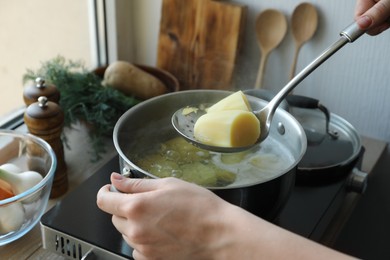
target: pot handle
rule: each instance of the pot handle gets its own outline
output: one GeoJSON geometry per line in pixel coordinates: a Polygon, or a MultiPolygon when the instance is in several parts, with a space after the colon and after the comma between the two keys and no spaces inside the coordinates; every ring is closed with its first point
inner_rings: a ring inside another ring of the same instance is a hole
{"type": "MultiPolygon", "coordinates": [[[[139,173],[135,170],[130,169],[127,167],[123,167],[122,172],[121,174],[125,177],[130,178],[144,178],[144,174],[143,176],[142,173],[139,173]]],[[[113,185],[110,186],[110,191],[112,192],[116,192],[123,193],[123,192],[119,190],[113,185]]]]}
{"type": "Polygon", "coordinates": [[[329,110],[325,106],[321,104],[319,100],[309,97],[298,95],[291,95],[293,94],[286,96],[286,100],[289,106],[307,109],[318,109],[324,113],[326,120],[326,131],[330,137],[331,136],[334,140],[338,138],[338,133],[329,129],[330,119],[330,114],[329,110]]]}
{"type": "MultiPolygon", "coordinates": [[[[122,172],[121,174],[125,177],[132,177],[132,174],[131,169],[130,171],[127,167],[123,167],[122,172]]],[[[110,186],[110,191],[113,192],[117,192],[121,193],[123,192],[119,190],[113,185],[110,186]]]]}
{"type": "Polygon", "coordinates": [[[320,104],[319,100],[309,97],[299,95],[295,95],[291,94],[285,97],[288,104],[291,106],[302,108],[312,109],[316,109],[319,108],[320,104]]]}

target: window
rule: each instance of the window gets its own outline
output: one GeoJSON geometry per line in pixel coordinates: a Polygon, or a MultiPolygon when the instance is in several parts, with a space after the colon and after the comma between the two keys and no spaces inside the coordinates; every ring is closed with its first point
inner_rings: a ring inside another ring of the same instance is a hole
{"type": "Polygon", "coordinates": [[[7,114],[24,106],[23,99],[23,87],[22,78],[27,69],[37,70],[42,63],[59,55],[70,60],[82,60],[87,68],[94,68],[104,60],[104,46],[99,45],[99,40],[104,40],[104,35],[99,33],[98,28],[102,28],[101,14],[104,10],[104,0],[33,0],[20,0],[16,1],[0,1],[0,95],[1,102],[0,109],[0,119],[4,119],[7,114]]]}

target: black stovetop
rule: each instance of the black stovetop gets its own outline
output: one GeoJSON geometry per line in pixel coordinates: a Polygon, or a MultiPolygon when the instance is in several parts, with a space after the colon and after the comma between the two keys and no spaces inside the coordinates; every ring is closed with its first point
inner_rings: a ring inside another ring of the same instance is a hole
{"type": "MultiPolygon", "coordinates": [[[[54,207],[43,216],[41,220],[42,225],[66,234],[70,236],[123,257],[130,258],[132,254],[132,249],[124,241],[121,235],[113,226],[111,222],[111,216],[101,211],[96,205],[96,195],[98,190],[104,185],[108,183],[111,172],[115,171],[119,171],[119,159],[117,155],[86,181],[69,194],[54,207]]],[[[276,224],[286,229],[318,242],[346,193],[345,184],[345,179],[329,184],[321,186],[295,186],[292,193],[287,203],[275,221],[276,224]]]]}

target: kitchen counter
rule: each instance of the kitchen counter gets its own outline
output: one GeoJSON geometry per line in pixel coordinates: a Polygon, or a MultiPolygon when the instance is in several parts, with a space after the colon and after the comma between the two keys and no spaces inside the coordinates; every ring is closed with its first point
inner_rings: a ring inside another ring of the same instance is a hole
{"type": "MultiPolygon", "coordinates": [[[[106,142],[106,152],[101,160],[95,162],[91,162],[89,153],[90,147],[88,142],[87,129],[82,125],[76,125],[72,130],[67,129],[66,132],[70,149],[65,148],[65,158],[68,168],[69,188],[68,193],[93,174],[115,156],[116,152],[111,139],[108,135],[106,142]]],[[[66,259],[42,248],[42,240],[41,236],[40,225],[36,225],[28,234],[16,241],[0,248],[0,259],[66,259]]],[[[348,219],[361,195],[353,194],[346,197],[342,206],[335,215],[321,241],[325,244],[330,244],[329,241],[333,241],[344,224],[348,219]]],[[[385,142],[370,138],[362,137],[362,143],[366,150],[364,156],[362,164],[362,170],[370,174],[374,169],[386,146],[385,142]]],[[[66,194],[61,197],[49,201],[48,209],[55,205],[66,194]]]]}

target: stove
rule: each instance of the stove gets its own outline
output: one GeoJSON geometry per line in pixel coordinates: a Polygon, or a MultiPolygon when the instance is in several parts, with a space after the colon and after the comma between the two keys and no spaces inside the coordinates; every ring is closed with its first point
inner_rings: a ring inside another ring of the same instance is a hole
{"type": "MultiPolygon", "coordinates": [[[[100,210],[96,205],[96,195],[100,187],[108,183],[111,172],[115,171],[119,172],[119,157],[115,156],[87,180],[70,193],[42,217],[41,224],[43,243],[44,248],[70,259],[131,259],[133,249],[124,242],[121,235],[112,224],[110,215],[100,210]]],[[[288,230],[315,241],[319,242],[332,219],[340,207],[347,193],[350,192],[351,186],[357,178],[356,173],[352,172],[347,174],[345,178],[325,185],[305,186],[295,186],[290,197],[285,206],[276,219],[274,223],[288,230]]],[[[360,166],[364,151],[362,148],[360,159],[356,167],[360,166]]]]}

